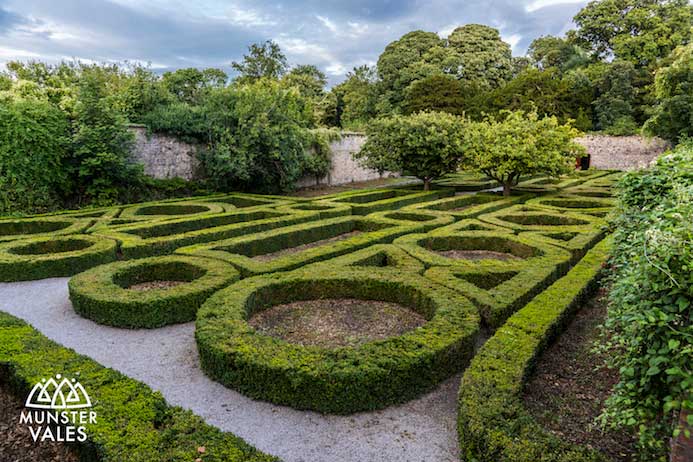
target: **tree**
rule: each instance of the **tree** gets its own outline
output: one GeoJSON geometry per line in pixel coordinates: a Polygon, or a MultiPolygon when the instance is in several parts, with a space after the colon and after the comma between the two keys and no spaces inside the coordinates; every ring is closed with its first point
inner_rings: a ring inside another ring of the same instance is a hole
{"type": "Polygon", "coordinates": [[[693,9],[688,0],[603,0],[591,2],[573,18],[579,28],[571,34],[577,44],[583,45],[594,53],[596,57],[603,58],[612,55],[616,58],[629,61],[639,67],[655,66],[659,60],[669,55],[677,46],[688,43],[691,38],[691,26],[693,15],[693,9]]]}
{"type": "Polygon", "coordinates": [[[633,64],[628,61],[618,60],[611,63],[602,63],[591,68],[590,72],[598,94],[593,103],[596,119],[596,129],[607,131],[614,135],[623,135],[630,134],[637,130],[638,93],[637,82],[638,73],[633,64]]]}
{"type": "Polygon", "coordinates": [[[586,51],[569,41],[569,40],[549,35],[538,38],[533,41],[528,50],[528,55],[535,66],[541,69],[547,69],[551,67],[557,68],[564,72],[587,65],[590,59],[586,51]]]}
{"type": "Polygon", "coordinates": [[[471,24],[456,28],[447,39],[449,47],[456,52],[459,58],[459,66],[457,70],[457,75],[459,79],[468,84],[473,84],[483,89],[493,89],[499,87],[512,78],[513,70],[512,54],[510,45],[503,41],[498,30],[488,26],[476,24],[471,24]]]}
{"type": "Polygon", "coordinates": [[[657,71],[655,79],[655,92],[658,102],[654,110],[654,114],[645,126],[646,131],[674,142],[687,138],[693,137],[693,43],[676,49],[672,55],[672,64],[657,71]]]}
{"type": "Polygon", "coordinates": [[[413,82],[406,90],[403,105],[403,114],[410,114],[425,111],[433,111],[446,112],[452,114],[463,115],[465,103],[465,90],[463,84],[452,76],[444,75],[435,75],[413,82]]]}
{"type": "Polygon", "coordinates": [[[221,88],[226,84],[228,77],[226,73],[219,69],[210,68],[202,70],[194,68],[185,68],[163,74],[162,81],[165,88],[181,102],[192,104],[199,104],[201,99],[210,88],[221,88]]]}
{"type": "Polygon", "coordinates": [[[238,62],[232,62],[231,67],[239,73],[239,75],[236,80],[242,83],[247,83],[256,81],[263,78],[275,79],[279,79],[286,73],[288,66],[286,57],[281,50],[278,44],[273,41],[269,40],[259,44],[253,44],[248,47],[249,54],[244,55],[242,61],[238,62]]]}
{"type": "Polygon", "coordinates": [[[75,130],[72,141],[73,150],[71,159],[72,177],[75,182],[78,202],[90,201],[100,205],[109,205],[117,201],[120,188],[139,182],[142,174],[141,166],[130,162],[134,136],[128,129],[124,118],[111,107],[106,85],[108,77],[103,68],[95,67],[83,70],[80,80],[76,108],[75,130]]]}
{"type": "Polygon", "coordinates": [[[396,116],[372,121],[367,130],[368,138],[360,152],[355,155],[367,167],[381,171],[407,171],[424,181],[424,190],[429,190],[431,181],[448,173],[456,171],[462,151],[462,135],[464,128],[464,119],[447,113],[423,112],[414,115],[406,116],[396,116]]]}
{"type": "Polygon", "coordinates": [[[561,125],[556,117],[545,117],[540,119],[536,113],[526,113],[522,111],[503,112],[504,119],[500,120],[490,117],[480,122],[470,122],[465,129],[461,163],[464,167],[476,170],[499,182],[503,187],[503,193],[506,197],[510,195],[512,187],[518,184],[522,176],[542,174],[554,176],[569,172],[574,164],[576,158],[584,154],[584,148],[572,140],[580,133],[569,125],[561,125]]]}
{"type": "Polygon", "coordinates": [[[327,76],[314,65],[298,65],[290,70],[281,80],[285,85],[294,87],[298,89],[301,95],[312,100],[316,100],[324,95],[324,89],[327,84],[327,76]]]}

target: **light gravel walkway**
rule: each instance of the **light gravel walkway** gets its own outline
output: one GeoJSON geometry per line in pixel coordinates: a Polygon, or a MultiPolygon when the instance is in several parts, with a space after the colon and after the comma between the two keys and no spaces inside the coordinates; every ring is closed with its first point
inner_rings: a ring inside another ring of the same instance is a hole
{"type": "Polygon", "coordinates": [[[105,327],[79,317],[72,309],[68,296],[66,278],[0,284],[0,309],[25,320],[53,340],[144,383],[161,392],[168,402],[191,410],[205,419],[209,423],[239,436],[262,451],[278,456],[287,462],[353,461],[444,462],[457,460],[455,401],[460,377],[456,376],[442,384],[437,390],[417,400],[381,411],[350,416],[325,416],[252,400],[207,378],[200,369],[194,337],[194,322],[153,330],[127,330],[105,327]]]}

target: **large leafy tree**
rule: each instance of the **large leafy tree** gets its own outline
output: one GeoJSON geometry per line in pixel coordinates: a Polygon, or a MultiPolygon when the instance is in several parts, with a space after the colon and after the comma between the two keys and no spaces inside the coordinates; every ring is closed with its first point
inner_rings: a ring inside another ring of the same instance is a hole
{"type": "Polygon", "coordinates": [[[327,84],[327,78],[325,74],[314,65],[299,65],[292,68],[281,80],[285,85],[297,88],[302,96],[312,99],[316,99],[323,96],[325,87],[327,84]]]}
{"type": "Polygon", "coordinates": [[[510,45],[502,40],[498,30],[488,26],[476,24],[468,24],[454,30],[447,39],[450,49],[457,53],[459,65],[456,70],[459,79],[468,84],[474,84],[481,88],[492,89],[500,86],[512,78],[513,70],[512,54],[510,45]]]}
{"type": "Polygon", "coordinates": [[[572,140],[580,133],[569,125],[561,125],[556,117],[540,117],[535,113],[526,113],[522,111],[504,112],[501,119],[489,118],[480,122],[470,122],[465,129],[461,163],[466,168],[481,172],[499,182],[503,187],[504,196],[510,196],[512,187],[518,184],[521,178],[538,174],[556,176],[568,172],[574,164],[576,158],[584,153],[584,149],[572,140]]]}
{"type": "Polygon", "coordinates": [[[437,74],[412,83],[406,90],[403,106],[403,113],[408,114],[424,111],[435,111],[451,113],[452,114],[463,115],[465,111],[465,104],[467,93],[462,83],[450,75],[437,74]]]}
{"type": "Polygon", "coordinates": [[[587,65],[590,60],[588,54],[583,49],[566,39],[549,35],[540,37],[536,39],[531,43],[527,53],[534,65],[541,69],[547,69],[554,66],[562,71],[567,71],[587,65]]]}
{"type": "Polygon", "coordinates": [[[367,127],[368,138],[362,149],[355,157],[359,158],[365,166],[381,171],[405,171],[423,180],[425,190],[430,189],[431,181],[457,169],[462,152],[462,136],[464,129],[464,119],[453,115],[437,112],[423,112],[409,116],[395,116],[374,121],[367,127]]]}
{"type": "Polygon", "coordinates": [[[647,123],[645,127],[647,131],[674,142],[687,137],[693,137],[693,44],[678,48],[674,51],[671,65],[658,70],[655,80],[655,92],[658,102],[654,110],[654,115],[647,123]]]}
{"type": "Polygon", "coordinates": [[[656,65],[659,60],[669,55],[677,46],[688,43],[691,37],[691,24],[693,16],[693,8],[688,0],[600,0],[591,2],[576,15],[574,20],[578,27],[572,34],[575,41],[593,51],[597,57],[607,57],[612,55],[620,59],[630,61],[638,67],[656,65]]]}
{"type": "Polygon", "coordinates": [[[278,44],[273,41],[269,40],[262,43],[258,43],[250,45],[248,54],[244,55],[242,60],[232,62],[231,67],[240,74],[236,80],[241,83],[253,82],[263,78],[278,79],[282,77],[286,72],[288,68],[287,60],[278,44]]]}
{"type": "Polygon", "coordinates": [[[228,77],[226,73],[219,69],[210,68],[202,70],[194,68],[185,68],[163,74],[162,80],[164,87],[180,101],[191,104],[199,104],[205,93],[211,88],[218,88],[222,87],[226,84],[228,77]]]}

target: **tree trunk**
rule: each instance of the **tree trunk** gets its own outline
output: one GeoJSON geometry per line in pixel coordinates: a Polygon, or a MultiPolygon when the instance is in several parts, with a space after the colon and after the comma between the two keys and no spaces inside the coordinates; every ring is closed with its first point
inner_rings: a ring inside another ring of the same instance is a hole
{"type": "Polygon", "coordinates": [[[512,187],[511,183],[507,182],[503,184],[503,196],[506,197],[510,197],[511,193],[511,189],[512,187]]]}
{"type": "Polygon", "coordinates": [[[425,178],[423,179],[424,183],[424,191],[428,191],[430,190],[430,186],[431,180],[430,178],[425,178]]]}

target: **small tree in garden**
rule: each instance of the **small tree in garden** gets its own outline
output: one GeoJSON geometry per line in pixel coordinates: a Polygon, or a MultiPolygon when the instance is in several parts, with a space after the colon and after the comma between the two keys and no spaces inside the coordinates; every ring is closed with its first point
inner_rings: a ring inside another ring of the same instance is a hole
{"type": "Polygon", "coordinates": [[[500,120],[490,117],[481,122],[470,122],[464,132],[464,154],[461,160],[464,166],[481,172],[502,184],[504,196],[509,196],[513,186],[517,185],[522,177],[539,174],[555,176],[569,172],[574,164],[576,158],[584,154],[584,148],[572,140],[580,133],[569,124],[561,125],[555,117],[539,118],[536,113],[526,113],[522,111],[502,111],[500,120]]]}
{"type": "Polygon", "coordinates": [[[464,122],[461,117],[439,112],[422,112],[411,116],[397,116],[373,121],[367,129],[368,139],[356,157],[361,159],[364,166],[381,171],[406,171],[424,181],[424,190],[429,190],[431,181],[457,169],[462,151],[462,137],[464,122]]]}

